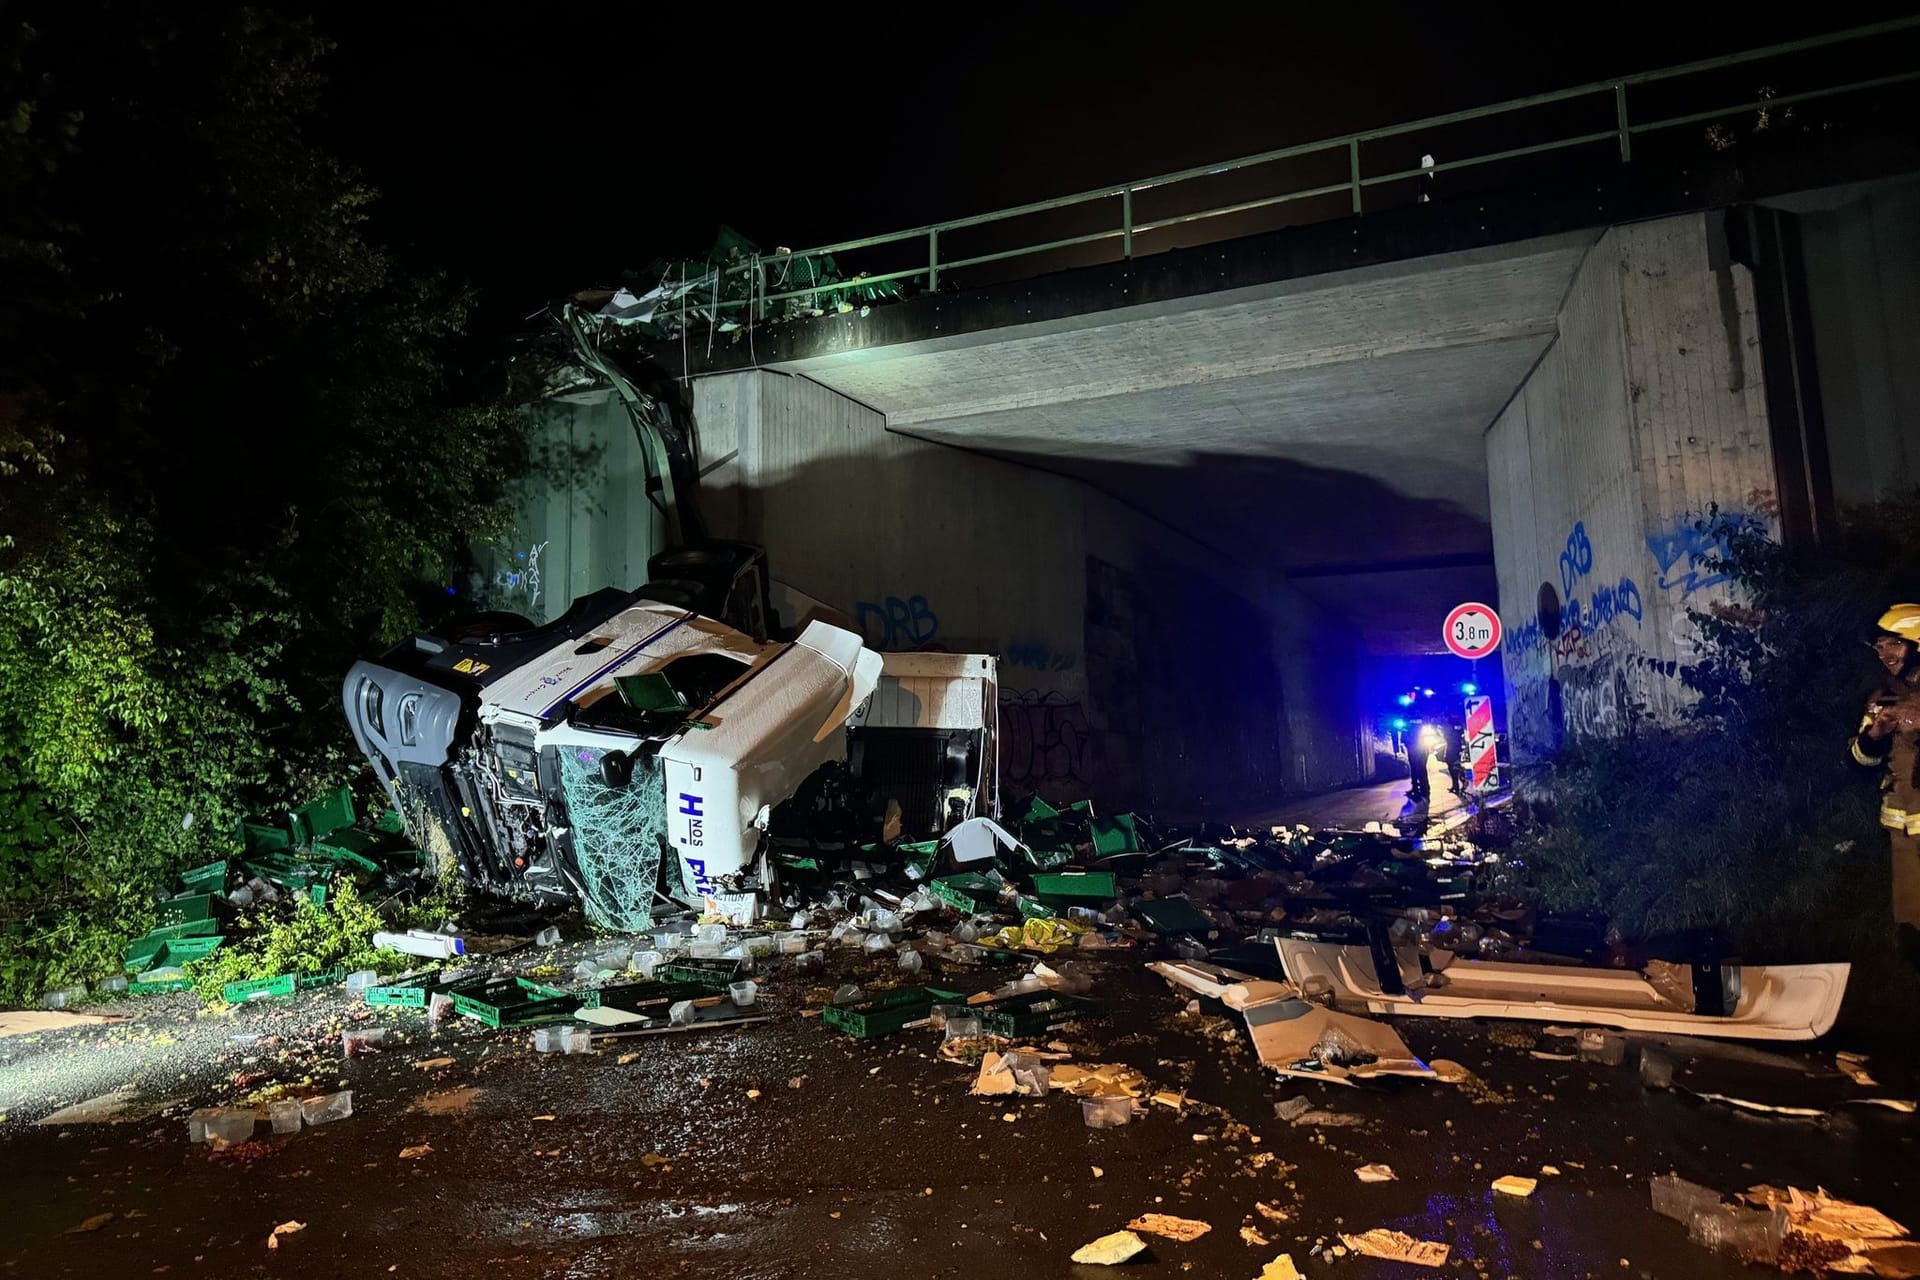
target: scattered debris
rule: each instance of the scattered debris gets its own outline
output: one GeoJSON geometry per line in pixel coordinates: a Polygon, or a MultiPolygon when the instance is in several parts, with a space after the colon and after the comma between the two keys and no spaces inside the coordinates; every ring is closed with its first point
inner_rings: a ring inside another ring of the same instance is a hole
{"type": "Polygon", "coordinates": [[[1377,1228],[1357,1235],[1342,1234],[1340,1238],[1348,1249],[1361,1255],[1435,1268],[1445,1267],[1451,1247],[1444,1243],[1418,1240],[1404,1233],[1383,1228],[1377,1228]]]}
{"type": "Polygon", "coordinates": [[[1240,1235],[1243,1241],[1251,1247],[1266,1247],[1271,1243],[1264,1235],[1255,1228],[1249,1225],[1243,1225],[1240,1229],[1240,1235]]]}
{"type": "Polygon", "coordinates": [[[1388,1165],[1377,1163],[1358,1167],[1355,1171],[1356,1178],[1363,1183],[1380,1183],[1396,1180],[1396,1175],[1388,1165]]]}
{"type": "Polygon", "coordinates": [[[97,1231],[113,1220],[117,1215],[113,1212],[104,1212],[90,1216],[67,1230],[66,1235],[83,1234],[97,1231]]]}
{"type": "Polygon", "coordinates": [[[423,1143],[403,1148],[399,1153],[398,1159],[406,1160],[421,1158],[433,1152],[431,1144],[423,1143]]]}
{"type": "Polygon", "coordinates": [[[1507,1175],[1496,1179],[1492,1184],[1492,1188],[1496,1193],[1519,1198],[1529,1197],[1536,1191],[1538,1183],[1536,1179],[1514,1175],[1507,1175]]]}
{"type": "Polygon", "coordinates": [[[276,1250],[280,1248],[280,1242],[283,1237],[289,1236],[305,1229],[306,1224],[291,1220],[275,1226],[266,1241],[268,1250],[276,1250]]]}
{"type": "Polygon", "coordinates": [[[1303,1280],[1302,1275],[1294,1264],[1290,1254],[1282,1254],[1266,1264],[1259,1276],[1254,1280],[1303,1280]]]}
{"type": "Polygon", "coordinates": [[[1146,1213],[1135,1218],[1127,1224],[1128,1230],[1159,1236],[1184,1243],[1198,1239],[1212,1230],[1211,1224],[1199,1220],[1187,1219],[1156,1213],[1146,1213]]]}
{"type": "Polygon", "coordinates": [[[1078,1264],[1097,1265],[1117,1265],[1127,1261],[1146,1250],[1146,1242],[1132,1230],[1121,1230],[1102,1237],[1083,1246],[1071,1255],[1071,1261],[1078,1264]]]}

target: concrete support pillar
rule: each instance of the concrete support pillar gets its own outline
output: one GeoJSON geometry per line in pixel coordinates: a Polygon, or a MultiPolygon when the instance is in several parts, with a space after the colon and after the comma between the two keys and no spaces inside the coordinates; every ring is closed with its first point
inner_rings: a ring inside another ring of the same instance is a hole
{"type": "Polygon", "coordinates": [[[1718,216],[1702,213],[1613,228],[1592,248],[1562,305],[1555,341],[1489,430],[1487,441],[1496,566],[1508,638],[1503,651],[1515,762],[1538,759],[1570,736],[1618,734],[1637,717],[1670,718],[1687,700],[1677,672],[1693,655],[1695,629],[1689,615],[1726,599],[1727,583],[1708,563],[1719,550],[1693,526],[1713,508],[1775,525],[1777,506],[1752,273],[1729,257],[1718,216]]]}

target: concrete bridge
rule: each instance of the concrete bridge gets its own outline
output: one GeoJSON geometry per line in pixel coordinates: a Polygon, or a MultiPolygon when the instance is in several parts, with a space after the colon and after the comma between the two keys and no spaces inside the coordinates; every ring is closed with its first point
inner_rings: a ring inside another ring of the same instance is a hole
{"type": "MultiPolygon", "coordinates": [[[[1147,182],[1028,209],[1040,219],[1118,197],[1124,221],[1116,234],[1042,235],[1060,269],[1022,279],[1030,254],[941,255],[975,220],[903,234],[930,257],[893,275],[936,287],[868,310],[768,323],[784,302],[761,260],[726,332],[697,324],[655,354],[693,382],[709,516],[717,531],[766,543],[783,582],[856,618],[876,644],[983,648],[1003,655],[1010,694],[1009,784],[1145,798],[1170,812],[1352,781],[1373,768],[1365,674],[1369,658],[1436,650],[1444,611],[1465,598],[1493,599],[1507,623],[1506,691],[1517,756],[1678,705],[1674,671],[1691,646],[1686,613],[1723,593],[1691,521],[1710,507],[1749,513],[1790,538],[1818,536],[1840,506],[1920,484],[1920,133],[1913,129],[1914,22],[1891,22],[1864,38],[1906,42],[1901,64],[1864,86],[1799,94],[1830,128],[1709,144],[1701,117],[1633,126],[1623,104],[1634,77],[1602,88],[1619,126],[1558,146],[1434,166],[1430,200],[1416,200],[1424,171],[1398,154],[1448,126],[1509,127],[1497,109],[1340,140],[1348,181],[1227,211],[1227,226],[1318,202],[1316,219],[1147,254],[1146,238],[1190,226],[1132,219],[1147,182]],[[1362,169],[1360,141],[1387,155],[1377,172],[1362,169]]],[[[903,236],[833,247],[844,260],[903,236]]]]}

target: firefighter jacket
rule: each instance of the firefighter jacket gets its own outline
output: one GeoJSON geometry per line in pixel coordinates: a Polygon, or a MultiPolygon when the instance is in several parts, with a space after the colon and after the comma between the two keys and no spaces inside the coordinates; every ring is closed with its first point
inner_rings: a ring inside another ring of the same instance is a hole
{"type": "Polygon", "coordinates": [[[1869,766],[1885,765],[1880,821],[1883,826],[1910,835],[1920,835],[1920,731],[1896,731],[1877,739],[1869,735],[1876,713],[1885,702],[1920,692],[1920,686],[1907,677],[1890,677],[1883,689],[1869,701],[1859,728],[1849,743],[1852,756],[1857,763],[1869,766]]]}

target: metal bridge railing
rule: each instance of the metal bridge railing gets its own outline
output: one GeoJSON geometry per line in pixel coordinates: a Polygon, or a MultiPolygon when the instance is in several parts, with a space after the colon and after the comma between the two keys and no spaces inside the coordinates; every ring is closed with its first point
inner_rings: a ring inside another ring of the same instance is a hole
{"type": "Polygon", "coordinates": [[[1630,116],[1630,89],[1694,78],[1756,62],[1838,45],[1857,44],[1920,27],[1918,15],[1713,58],[1296,145],[943,222],[804,249],[755,255],[688,281],[674,291],[683,305],[660,308],[662,316],[717,318],[722,311],[741,311],[748,323],[765,318],[769,304],[812,298],[856,284],[924,279],[929,292],[938,291],[942,273],[1096,243],[1118,241],[1121,257],[1134,257],[1136,237],[1166,229],[1346,192],[1354,215],[1365,211],[1367,189],[1435,174],[1613,141],[1622,164],[1632,161],[1635,138],[1655,132],[1920,80],[1920,69],[1636,122],[1630,116]],[[1547,106],[1610,97],[1614,108],[1613,126],[1414,168],[1368,174],[1363,169],[1363,147],[1370,143],[1452,125],[1496,119],[1547,106]],[[1292,159],[1346,152],[1346,178],[1142,222],[1134,218],[1134,197],[1140,193],[1292,159]],[[956,259],[941,258],[942,235],[1117,198],[1118,223],[1097,230],[956,259]],[[925,266],[768,291],[769,270],[788,263],[919,240],[926,244],[925,266]],[[722,283],[744,274],[746,289],[739,294],[722,283]]]}

